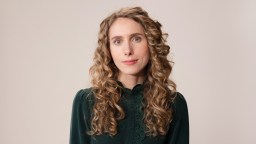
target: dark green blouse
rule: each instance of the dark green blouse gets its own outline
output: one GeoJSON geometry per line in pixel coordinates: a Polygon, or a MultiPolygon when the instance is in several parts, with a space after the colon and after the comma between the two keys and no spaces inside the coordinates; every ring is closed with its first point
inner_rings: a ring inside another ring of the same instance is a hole
{"type": "Polygon", "coordinates": [[[70,138],[70,144],[189,144],[189,122],[187,104],[183,96],[178,92],[173,105],[174,111],[174,118],[170,125],[169,130],[167,134],[163,136],[152,137],[145,135],[144,128],[145,126],[143,122],[143,113],[141,110],[141,105],[143,97],[143,85],[137,85],[131,90],[124,87],[121,98],[121,105],[125,112],[125,118],[118,122],[118,133],[112,137],[106,134],[104,134],[97,136],[92,136],[85,134],[90,128],[90,122],[91,114],[93,103],[93,98],[92,89],[83,89],[78,91],[74,99],[73,105],[71,125],[70,138]]]}

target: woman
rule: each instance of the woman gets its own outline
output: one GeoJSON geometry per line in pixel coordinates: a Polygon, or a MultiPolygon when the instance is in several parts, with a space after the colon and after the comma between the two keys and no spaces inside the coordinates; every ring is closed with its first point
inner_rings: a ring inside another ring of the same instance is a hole
{"type": "Polygon", "coordinates": [[[169,52],[169,47],[166,43],[166,38],[167,34],[162,33],[160,23],[151,19],[145,11],[139,7],[124,8],[114,13],[101,22],[98,40],[98,46],[95,52],[94,63],[90,69],[90,73],[92,77],[92,87],[88,89],[82,89],[76,95],[73,105],[70,140],[70,144],[189,144],[189,128],[187,104],[183,96],[178,92],[176,92],[176,84],[168,78],[172,70],[172,62],[168,61],[167,56],[169,52]]]}

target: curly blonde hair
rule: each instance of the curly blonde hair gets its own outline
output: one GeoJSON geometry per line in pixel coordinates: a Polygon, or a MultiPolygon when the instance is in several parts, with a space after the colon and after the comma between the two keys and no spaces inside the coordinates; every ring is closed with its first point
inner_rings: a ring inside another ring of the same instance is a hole
{"type": "Polygon", "coordinates": [[[119,71],[112,59],[109,47],[109,30],[114,21],[118,18],[128,18],[133,20],[140,24],[144,28],[144,32],[146,36],[150,53],[150,59],[145,69],[146,75],[144,86],[144,98],[143,102],[144,110],[144,115],[143,120],[146,126],[145,133],[151,136],[164,135],[167,133],[170,123],[173,118],[173,111],[170,105],[172,103],[175,96],[176,89],[176,85],[173,81],[169,79],[172,69],[173,62],[168,60],[167,57],[170,48],[166,43],[166,39],[169,34],[162,33],[161,24],[157,21],[151,19],[146,11],[139,7],[134,7],[130,8],[123,8],[104,19],[100,25],[100,30],[98,36],[98,46],[95,52],[94,63],[90,69],[92,87],[94,96],[94,105],[92,110],[93,112],[91,124],[91,130],[88,134],[95,135],[99,135],[107,132],[111,137],[117,133],[117,121],[124,119],[125,113],[123,109],[119,104],[121,92],[121,86],[117,83],[117,78],[119,71]]]}

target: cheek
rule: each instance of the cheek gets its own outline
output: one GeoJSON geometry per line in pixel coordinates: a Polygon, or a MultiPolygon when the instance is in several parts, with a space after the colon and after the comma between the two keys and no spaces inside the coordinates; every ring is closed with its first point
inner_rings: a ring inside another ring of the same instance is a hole
{"type": "Polygon", "coordinates": [[[111,48],[113,49],[111,49],[110,47],[110,54],[112,58],[114,61],[118,59],[119,59],[120,55],[121,55],[119,51],[116,49],[111,48]]]}
{"type": "Polygon", "coordinates": [[[147,59],[147,62],[148,64],[151,58],[151,55],[149,47],[147,45],[146,53],[145,51],[147,59]]]}
{"type": "Polygon", "coordinates": [[[140,53],[140,57],[143,59],[143,63],[146,64],[148,64],[150,57],[150,53],[148,48],[144,48],[146,49],[141,49],[140,53]]]}
{"type": "Polygon", "coordinates": [[[146,54],[145,59],[146,63],[148,63],[150,58],[150,55],[149,50],[146,54]]]}
{"type": "Polygon", "coordinates": [[[141,55],[148,59],[149,59],[150,55],[150,52],[148,47],[146,45],[145,48],[141,50],[141,55]]]}
{"type": "Polygon", "coordinates": [[[109,50],[110,54],[112,58],[115,56],[115,50],[112,50],[114,49],[110,47],[109,50]]]}

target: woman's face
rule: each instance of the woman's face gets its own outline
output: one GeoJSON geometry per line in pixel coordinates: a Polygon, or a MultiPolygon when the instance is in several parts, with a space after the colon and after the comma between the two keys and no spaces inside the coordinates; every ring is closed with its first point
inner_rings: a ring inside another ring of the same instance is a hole
{"type": "Polygon", "coordinates": [[[149,60],[149,50],[147,40],[145,36],[143,27],[138,23],[131,19],[127,18],[118,18],[118,19],[114,21],[109,30],[109,36],[110,52],[113,60],[115,64],[119,70],[119,76],[120,76],[135,75],[133,76],[143,75],[145,66],[148,64],[149,60]]]}

